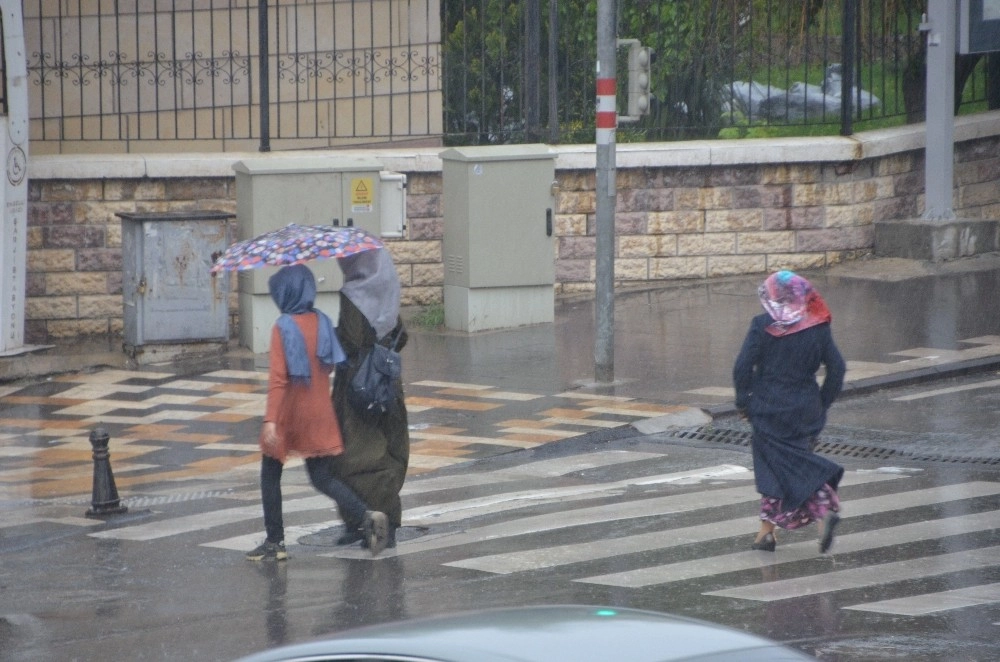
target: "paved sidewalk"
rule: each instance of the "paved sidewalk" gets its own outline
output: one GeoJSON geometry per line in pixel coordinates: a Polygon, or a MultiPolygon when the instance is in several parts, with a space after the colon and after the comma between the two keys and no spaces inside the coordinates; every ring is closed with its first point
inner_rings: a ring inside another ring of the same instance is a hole
{"type": "MultiPolygon", "coordinates": [[[[670,424],[697,425],[697,413],[722,416],[732,413],[731,366],[752,316],[761,310],[755,293],[762,276],[683,282],[641,291],[620,286],[615,301],[615,382],[594,383],[594,313],[592,296],[560,299],[553,324],[473,334],[411,327],[411,342],[403,351],[405,384],[411,425],[413,473],[595,432],[634,425],[633,434],[649,433],[670,424]]],[[[193,481],[244,467],[247,477],[257,470],[256,436],[266,393],[266,359],[239,348],[217,358],[127,369],[121,350],[100,342],[0,359],[0,499],[77,498],[90,493],[92,468],[89,432],[98,425],[109,429],[116,482],[123,494],[174,481],[193,481]]],[[[937,265],[898,260],[875,260],[851,263],[818,272],[805,272],[827,300],[834,315],[834,337],[848,361],[847,392],[1000,367],[1000,308],[994,303],[1000,288],[1000,256],[986,256],[937,265]]]]}

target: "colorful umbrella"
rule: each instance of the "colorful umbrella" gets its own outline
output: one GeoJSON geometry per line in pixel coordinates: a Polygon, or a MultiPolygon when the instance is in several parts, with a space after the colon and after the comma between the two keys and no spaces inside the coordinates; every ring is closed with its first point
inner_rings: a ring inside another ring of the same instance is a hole
{"type": "Polygon", "coordinates": [[[247,270],[267,266],[284,266],[303,263],[313,260],[343,257],[365,251],[384,247],[381,240],[359,228],[351,226],[322,226],[300,225],[293,223],[279,229],[268,232],[251,239],[240,241],[229,246],[226,251],[216,258],[210,272],[215,273],[222,271],[247,270]]]}

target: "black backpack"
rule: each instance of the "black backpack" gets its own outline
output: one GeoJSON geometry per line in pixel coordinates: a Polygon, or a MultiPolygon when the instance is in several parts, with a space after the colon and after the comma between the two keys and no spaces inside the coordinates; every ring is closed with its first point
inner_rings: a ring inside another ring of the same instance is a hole
{"type": "Polygon", "coordinates": [[[359,358],[358,368],[350,382],[347,393],[347,401],[363,419],[370,422],[377,421],[386,415],[394,412],[397,405],[397,400],[394,385],[401,377],[401,355],[395,350],[402,331],[398,328],[390,348],[376,341],[370,351],[359,358]]]}

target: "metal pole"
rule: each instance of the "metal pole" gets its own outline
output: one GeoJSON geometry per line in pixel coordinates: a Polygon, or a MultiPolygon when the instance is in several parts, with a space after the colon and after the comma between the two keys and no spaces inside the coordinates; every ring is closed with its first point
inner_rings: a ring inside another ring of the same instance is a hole
{"type": "Polygon", "coordinates": [[[549,49],[548,62],[548,117],[549,139],[550,144],[557,144],[559,140],[558,95],[558,68],[557,64],[558,52],[558,9],[557,0],[549,0],[549,34],[548,45],[549,49]]]}
{"type": "Polygon", "coordinates": [[[531,142],[538,142],[541,138],[540,120],[541,74],[540,70],[541,60],[540,50],[541,0],[527,0],[525,22],[525,95],[526,137],[531,142]]]}
{"type": "Polygon", "coordinates": [[[923,218],[927,220],[955,220],[952,204],[954,176],[954,117],[956,30],[957,26],[956,5],[952,0],[930,0],[928,8],[927,59],[926,96],[925,207],[923,218]]]}
{"type": "Polygon", "coordinates": [[[853,105],[855,37],[855,15],[857,11],[856,0],[844,0],[842,11],[842,46],[841,79],[841,125],[840,134],[845,137],[853,134],[853,105]]]}
{"type": "Polygon", "coordinates": [[[259,40],[260,110],[260,125],[261,134],[259,152],[270,152],[269,137],[269,45],[268,22],[268,0],[259,0],[258,8],[259,40]]]}
{"type": "Polygon", "coordinates": [[[595,378],[597,382],[608,383],[614,381],[614,234],[616,187],[615,137],[617,120],[616,107],[616,0],[597,0],[597,53],[596,178],[596,221],[595,378]]]}

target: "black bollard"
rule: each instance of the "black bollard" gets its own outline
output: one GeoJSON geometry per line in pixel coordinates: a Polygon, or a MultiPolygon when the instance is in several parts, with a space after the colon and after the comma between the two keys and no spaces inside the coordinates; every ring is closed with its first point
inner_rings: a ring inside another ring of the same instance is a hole
{"type": "Polygon", "coordinates": [[[89,439],[93,449],[94,472],[93,477],[92,502],[91,508],[86,512],[86,516],[94,518],[125,513],[128,506],[121,505],[110,464],[108,447],[109,443],[109,433],[103,428],[96,428],[91,433],[89,439]]]}

